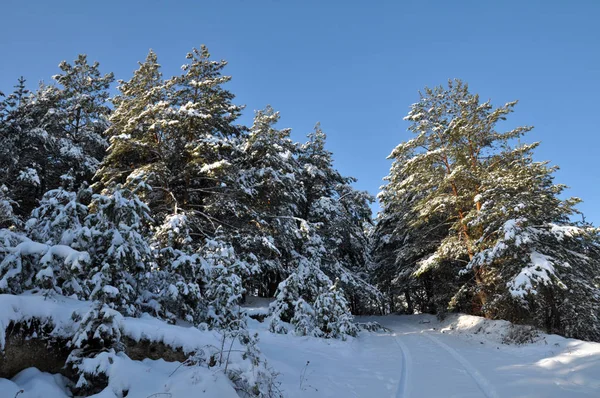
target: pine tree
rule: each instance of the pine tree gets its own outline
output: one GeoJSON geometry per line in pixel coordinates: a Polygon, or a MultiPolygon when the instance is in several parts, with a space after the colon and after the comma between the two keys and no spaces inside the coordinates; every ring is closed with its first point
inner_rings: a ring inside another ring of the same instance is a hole
{"type": "Polygon", "coordinates": [[[16,216],[13,207],[17,204],[10,198],[9,191],[6,185],[0,185],[0,228],[9,228],[13,226],[18,223],[18,219],[16,216]]]}
{"type": "Polygon", "coordinates": [[[297,265],[293,272],[283,281],[279,285],[276,299],[270,306],[271,318],[269,327],[270,331],[277,333],[288,333],[291,328],[286,324],[291,324],[295,333],[299,335],[312,335],[318,337],[345,339],[347,335],[356,335],[356,329],[351,326],[352,317],[345,298],[342,292],[338,290],[339,279],[334,286],[329,277],[320,269],[325,253],[321,238],[304,222],[303,230],[304,236],[304,246],[302,251],[307,255],[296,254],[297,265]]]}
{"type": "Polygon", "coordinates": [[[231,124],[239,115],[241,108],[232,103],[233,95],[222,87],[231,77],[221,75],[226,61],[211,61],[207,48],[203,47],[188,54],[189,63],[183,66],[184,74],[163,81],[155,53],[151,52],[129,82],[120,82],[121,94],[115,98],[115,110],[111,120],[113,124],[107,131],[111,142],[107,156],[98,174],[102,184],[106,186],[113,182],[124,184],[131,180],[135,186],[139,180],[153,188],[141,196],[151,208],[159,224],[165,219],[183,212],[190,221],[191,234],[194,238],[210,236],[225,219],[222,215],[230,216],[232,210],[227,201],[229,188],[225,182],[230,173],[231,158],[236,146],[235,137],[239,135],[240,128],[231,124]]]}
{"type": "Polygon", "coordinates": [[[378,308],[379,292],[368,283],[367,266],[369,262],[369,242],[366,231],[371,222],[371,212],[369,205],[374,199],[366,192],[357,191],[350,185],[356,179],[341,176],[333,165],[332,153],[325,149],[326,136],[318,123],[313,133],[309,134],[309,140],[300,149],[298,159],[301,169],[299,178],[302,184],[304,200],[299,205],[299,217],[307,221],[315,230],[322,240],[323,248],[330,255],[321,261],[320,268],[332,279],[339,278],[355,313],[368,313],[378,308]]]}
{"type": "Polygon", "coordinates": [[[343,294],[337,286],[338,280],[329,290],[322,293],[317,297],[314,304],[315,310],[316,325],[318,330],[318,335],[327,338],[340,338],[345,340],[347,336],[356,336],[358,332],[357,326],[352,322],[353,318],[348,311],[348,304],[343,294]]]}
{"type": "Polygon", "coordinates": [[[25,79],[20,78],[15,91],[2,101],[0,120],[0,138],[4,144],[0,151],[0,168],[6,171],[6,175],[0,177],[0,184],[6,185],[10,190],[13,201],[17,203],[16,213],[21,218],[26,218],[45,192],[62,186],[62,176],[69,175],[74,181],[75,186],[91,179],[104,153],[106,143],[102,135],[107,126],[107,116],[110,110],[106,105],[112,74],[102,76],[98,69],[98,64],[89,65],[85,56],[81,55],[72,66],[64,61],[59,65],[64,73],[54,76],[58,86],[41,84],[34,93],[30,93],[25,84],[25,79]]]}
{"type": "Polygon", "coordinates": [[[248,282],[253,290],[258,291],[260,295],[273,296],[277,285],[290,271],[290,261],[298,239],[298,222],[295,216],[298,211],[298,205],[302,199],[302,193],[297,178],[298,164],[295,158],[298,146],[290,140],[290,129],[276,129],[275,125],[281,116],[270,107],[256,112],[253,125],[241,145],[241,150],[239,154],[237,183],[241,192],[239,202],[236,206],[238,210],[239,220],[235,233],[235,242],[241,255],[253,271],[252,280],[248,282]]]}
{"type": "Polygon", "coordinates": [[[90,181],[97,169],[107,146],[103,134],[108,126],[108,118],[110,111],[108,104],[109,95],[108,90],[115,77],[110,73],[102,75],[99,69],[99,63],[95,62],[90,65],[85,54],[80,54],[76,60],[71,64],[65,61],[61,62],[59,66],[61,73],[53,76],[58,86],[58,101],[55,115],[57,124],[55,133],[59,141],[59,150],[63,157],[62,161],[63,173],[70,171],[78,181],[90,181]]]}
{"type": "Polygon", "coordinates": [[[245,319],[240,310],[241,299],[244,292],[241,277],[247,272],[244,265],[238,260],[232,247],[218,238],[206,242],[202,252],[203,257],[207,263],[206,272],[206,283],[204,294],[208,304],[207,322],[210,327],[222,330],[229,330],[234,331],[245,328],[245,319]]]}
{"type": "Polygon", "coordinates": [[[109,364],[113,363],[113,355],[124,350],[124,346],[121,340],[121,331],[122,315],[107,305],[96,301],[80,320],[75,318],[74,321],[79,321],[78,329],[69,343],[71,351],[67,360],[67,364],[79,377],[73,389],[73,393],[83,396],[87,396],[100,392],[97,388],[98,383],[98,379],[107,378],[106,373],[89,370],[97,368],[97,364],[92,363],[103,355],[107,355],[109,364]]]}
{"type": "Polygon", "coordinates": [[[466,84],[450,81],[447,89],[440,87],[425,90],[406,118],[412,123],[409,129],[416,137],[396,147],[391,155],[395,160],[384,196],[388,201],[382,218],[401,219],[420,244],[414,245],[411,236],[394,238],[400,245],[394,249],[397,265],[411,259],[418,266],[410,270],[412,276],[432,275],[430,288],[434,296],[445,300],[434,300],[436,311],[443,312],[446,308],[531,323],[551,331],[595,335],[595,326],[586,330],[569,319],[560,303],[581,302],[580,292],[585,291],[590,300],[586,303],[585,317],[594,325],[597,291],[594,276],[599,263],[596,258],[597,237],[592,230],[571,225],[570,218],[579,199],[558,199],[565,186],[553,184],[553,168],[532,160],[532,152],[538,144],[514,145],[532,127],[518,127],[507,132],[498,132],[495,125],[513,111],[516,101],[495,109],[489,102],[480,103],[478,96],[470,93],[466,84]],[[532,310],[544,313],[544,321],[525,315],[532,310]],[[428,245],[433,242],[436,250],[428,245]],[[453,292],[445,290],[450,286],[453,292]]]}
{"type": "Polygon", "coordinates": [[[148,207],[140,200],[135,191],[117,185],[111,188],[109,193],[94,195],[90,207],[91,211],[85,220],[86,230],[82,232],[88,240],[88,248],[91,258],[90,268],[86,270],[88,274],[87,284],[90,291],[90,299],[99,300],[122,313],[128,315],[134,315],[139,311],[140,279],[146,269],[150,268],[153,260],[151,247],[146,237],[146,231],[151,220],[148,207]]]}
{"type": "Polygon", "coordinates": [[[110,125],[106,131],[110,144],[105,158],[97,174],[100,186],[143,182],[153,188],[144,199],[155,213],[170,213],[176,205],[173,201],[169,186],[170,172],[166,163],[167,150],[165,142],[165,130],[169,124],[164,119],[168,109],[167,90],[162,77],[156,54],[150,50],[145,62],[141,63],[130,81],[119,81],[119,94],[113,99],[114,109],[110,117],[110,125]]]}
{"type": "Polygon", "coordinates": [[[405,160],[395,159],[389,176],[385,179],[389,182],[382,187],[379,197],[382,209],[377,216],[377,222],[371,237],[371,247],[374,266],[371,275],[375,283],[387,298],[387,309],[392,312],[403,312],[412,313],[416,311],[424,313],[444,312],[449,301],[460,286],[457,275],[463,265],[446,263],[446,267],[421,267],[421,262],[433,254],[437,249],[441,241],[448,235],[449,226],[443,213],[415,224],[419,214],[413,209],[418,200],[425,195],[425,191],[416,192],[405,189],[406,178],[396,170],[404,164],[405,160]]]}
{"type": "Polygon", "coordinates": [[[220,225],[227,224],[227,220],[235,213],[234,202],[229,201],[232,187],[227,177],[235,174],[232,164],[237,144],[237,138],[243,130],[233,124],[240,114],[242,108],[232,103],[234,95],[222,87],[232,78],[222,74],[226,61],[212,61],[207,47],[203,46],[187,54],[188,63],[183,66],[184,74],[173,78],[166,83],[172,87],[169,98],[171,115],[169,123],[174,127],[167,132],[170,154],[168,158],[169,168],[172,172],[172,190],[181,207],[188,210],[188,216],[194,219],[194,232],[211,236],[220,225]]]}
{"type": "Polygon", "coordinates": [[[0,150],[0,167],[4,172],[0,178],[0,184],[6,186],[10,200],[17,205],[12,207],[17,216],[22,219],[27,216],[36,203],[37,198],[41,197],[45,187],[45,180],[43,176],[43,160],[48,157],[50,138],[45,130],[40,128],[39,123],[40,115],[44,113],[44,105],[32,102],[32,95],[26,87],[26,80],[22,76],[18,81],[13,93],[9,94],[2,102],[3,116],[0,125],[0,140],[3,144],[0,150]]]}

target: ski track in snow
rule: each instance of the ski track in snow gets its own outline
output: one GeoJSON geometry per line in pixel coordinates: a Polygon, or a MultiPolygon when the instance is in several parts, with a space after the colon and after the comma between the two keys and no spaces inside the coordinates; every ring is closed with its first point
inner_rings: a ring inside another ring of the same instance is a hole
{"type": "Polygon", "coordinates": [[[410,371],[413,365],[411,355],[409,350],[405,343],[400,339],[398,337],[396,333],[393,333],[394,339],[400,350],[402,355],[402,367],[401,372],[396,398],[408,398],[410,393],[410,371]]]}
{"type": "Polygon", "coordinates": [[[495,389],[485,377],[463,356],[457,351],[440,340],[436,337],[424,330],[420,330],[410,325],[406,325],[412,330],[427,338],[442,348],[451,355],[454,359],[460,363],[467,373],[474,381],[485,396],[487,398],[499,398],[499,396],[495,389]]]}

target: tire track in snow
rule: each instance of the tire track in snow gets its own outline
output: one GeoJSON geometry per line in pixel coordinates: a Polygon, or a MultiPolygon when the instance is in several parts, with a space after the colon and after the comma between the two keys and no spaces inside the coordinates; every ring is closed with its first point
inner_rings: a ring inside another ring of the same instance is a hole
{"type": "Polygon", "coordinates": [[[406,325],[420,334],[426,337],[449,353],[455,360],[459,362],[469,375],[475,382],[486,398],[499,398],[499,396],[495,389],[483,375],[463,356],[460,353],[431,334],[413,327],[414,326],[406,325]]]}
{"type": "Polygon", "coordinates": [[[402,367],[396,398],[408,398],[410,391],[410,373],[412,366],[412,358],[410,354],[409,350],[405,343],[400,339],[398,337],[396,333],[393,334],[394,339],[400,350],[402,355],[402,367]]]}

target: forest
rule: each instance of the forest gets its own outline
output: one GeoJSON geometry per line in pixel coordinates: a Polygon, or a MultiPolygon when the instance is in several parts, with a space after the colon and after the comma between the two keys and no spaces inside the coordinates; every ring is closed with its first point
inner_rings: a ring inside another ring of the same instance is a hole
{"type": "Polygon", "coordinates": [[[273,374],[265,368],[254,379],[228,368],[229,356],[224,360],[224,345],[238,343],[244,352],[242,359],[257,367],[262,362],[242,304],[256,297],[269,299],[267,321],[270,332],[342,340],[357,334],[362,326],[352,321],[355,315],[432,314],[443,320],[449,313],[461,313],[532,326],[546,332],[591,341],[600,341],[600,230],[585,221],[576,207],[581,199],[564,197],[565,185],[554,182],[555,165],[533,158],[538,142],[526,143],[531,125],[502,130],[500,125],[518,108],[516,101],[497,106],[470,92],[466,82],[455,80],[419,92],[405,117],[413,138],[390,149],[391,168],[377,197],[382,208],[374,218],[370,205],[376,200],[370,193],[353,188],[354,177],[342,175],[334,166],[334,155],[327,148],[326,135],[318,123],[303,143],[293,142],[288,128],[280,128],[280,114],[270,106],[255,112],[252,125],[237,124],[242,112],[247,112],[227,88],[226,60],[213,60],[204,45],[187,53],[181,75],[163,76],[157,55],[151,51],[129,79],[117,81],[84,55],[61,63],[51,82],[31,90],[23,77],[0,97],[0,293],[15,296],[63,297],[91,303],[68,337],[68,365],[78,381],[73,391],[79,394],[98,392],[98,375],[90,370],[91,361],[125,350],[119,320],[149,315],[172,324],[183,322],[202,331],[218,331],[222,336],[221,347],[201,360],[209,367],[223,367],[231,380],[249,396],[276,396],[272,384],[273,374]]]}

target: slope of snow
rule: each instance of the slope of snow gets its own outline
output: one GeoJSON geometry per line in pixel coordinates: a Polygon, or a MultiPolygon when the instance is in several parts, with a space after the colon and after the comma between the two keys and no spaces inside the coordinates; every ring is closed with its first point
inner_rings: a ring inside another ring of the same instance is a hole
{"type": "Polygon", "coordinates": [[[4,294],[0,294],[0,350],[4,347],[5,339],[5,330],[11,322],[28,322],[35,318],[43,322],[47,322],[55,327],[52,334],[58,337],[67,337],[72,336],[76,326],[72,320],[72,314],[76,312],[80,313],[89,309],[89,303],[76,300],[64,297],[47,298],[42,296],[30,295],[19,295],[19,296],[4,294]]]}

